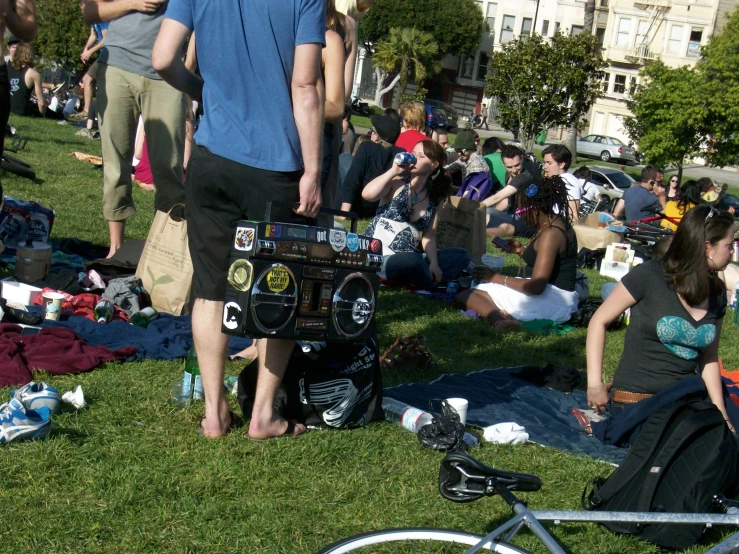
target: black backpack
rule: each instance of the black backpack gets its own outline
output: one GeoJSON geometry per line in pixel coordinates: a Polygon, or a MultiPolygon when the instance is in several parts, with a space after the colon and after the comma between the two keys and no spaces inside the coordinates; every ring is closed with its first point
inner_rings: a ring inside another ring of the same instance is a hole
{"type": "MultiPolygon", "coordinates": [[[[739,448],[720,411],[708,401],[694,397],[687,398],[658,410],[646,420],[626,459],[607,479],[596,479],[586,502],[587,487],[583,494],[583,509],[606,511],[700,513],[712,512],[712,496],[720,493],[733,498],[736,491],[739,448]]],[[[704,528],[702,524],[684,525],[666,524],[604,523],[612,531],[635,535],[642,539],[668,549],[682,550],[694,544],[702,535],[704,528]]]]}
{"type": "MultiPolygon", "coordinates": [[[[383,419],[382,402],[382,381],[377,342],[374,336],[365,344],[312,342],[297,341],[275,401],[275,410],[287,419],[308,425],[336,428],[350,427],[383,419]]],[[[238,402],[246,419],[250,418],[253,405],[257,373],[257,363],[251,363],[240,373],[238,384],[238,402]]]]}

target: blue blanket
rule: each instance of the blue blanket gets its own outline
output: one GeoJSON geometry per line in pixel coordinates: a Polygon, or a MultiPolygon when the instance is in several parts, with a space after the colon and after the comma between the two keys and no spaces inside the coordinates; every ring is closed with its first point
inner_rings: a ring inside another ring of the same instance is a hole
{"type": "Polygon", "coordinates": [[[464,375],[445,375],[428,384],[412,384],[386,388],[383,394],[424,410],[429,409],[429,400],[459,397],[467,399],[469,403],[467,423],[483,427],[512,421],[524,426],[532,442],[562,450],[585,455],[608,462],[619,463],[626,457],[627,450],[602,444],[598,439],[587,435],[571,412],[572,408],[588,409],[586,393],[576,390],[570,395],[542,387],[511,376],[521,367],[489,369],[464,375]]]}
{"type": "MultiPolygon", "coordinates": [[[[144,358],[170,360],[186,357],[193,343],[191,320],[190,315],[177,317],[162,313],[146,329],[116,320],[104,325],[82,317],[71,316],[65,321],[54,321],[44,320],[41,327],[65,327],[74,330],[83,340],[92,345],[103,345],[115,350],[128,345],[137,348],[137,354],[131,359],[135,360],[144,358]]],[[[230,337],[228,354],[233,355],[248,347],[252,342],[252,338],[230,337]]],[[[30,309],[39,309],[37,306],[30,309]]]]}

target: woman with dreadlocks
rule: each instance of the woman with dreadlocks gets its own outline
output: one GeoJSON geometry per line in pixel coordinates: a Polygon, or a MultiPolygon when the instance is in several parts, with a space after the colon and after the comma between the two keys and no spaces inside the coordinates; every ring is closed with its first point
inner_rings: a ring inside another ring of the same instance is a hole
{"type": "Polygon", "coordinates": [[[528,226],[538,230],[525,248],[516,240],[510,241],[513,251],[521,256],[530,278],[520,278],[496,273],[488,268],[480,267],[476,269],[475,278],[482,282],[473,288],[458,295],[457,301],[492,322],[495,327],[502,327],[509,324],[508,320],[529,321],[539,319],[548,319],[560,322],[568,321],[578,305],[578,296],[575,291],[577,247],[577,240],[571,224],[566,183],[558,176],[543,179],[540,185],[532,184],[516,193],[516,214],[522,217],[528,226]]]}

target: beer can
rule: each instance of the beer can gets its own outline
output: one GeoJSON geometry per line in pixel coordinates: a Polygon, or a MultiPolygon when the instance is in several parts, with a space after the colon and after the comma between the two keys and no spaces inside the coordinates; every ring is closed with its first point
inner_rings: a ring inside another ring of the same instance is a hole
{"type": "Polygon", "coordinates": [[[447,296],[452,297],[456,296],[457,292],[458,294],[459,287],[458,283],[455,281],[450,281],[447,285],[446,292],[447,296]]]}
{"type": "Polygon", "coordinates": [[[733,248],[732,257],[732,261],[735,262],[739,262],[739,240],[735,240],[732,244],[733,248]]]}
{"type": "Polygon", "coordinates": [[[401,167],[406,167],[416,163],[416,157],[411,153],[405,152],[401,152],[395,155],[394,160],[395,164],[401,167]]]}

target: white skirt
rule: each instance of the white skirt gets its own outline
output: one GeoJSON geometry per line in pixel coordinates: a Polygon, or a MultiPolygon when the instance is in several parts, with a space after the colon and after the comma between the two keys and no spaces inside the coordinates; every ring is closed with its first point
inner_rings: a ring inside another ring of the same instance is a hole
{"type": "Polygon", "coordinates": [[[473,288],[487,293],[499,309],[506,312],[519,321],[529,321],[541,319],[547,319],[562,323],[569,320],[573,312],[578,309],[579,299],[577,292],[564,291],[548,283],[542,295],[529,295],[509,288],[501,284],[481,283],[473,288]]]}

